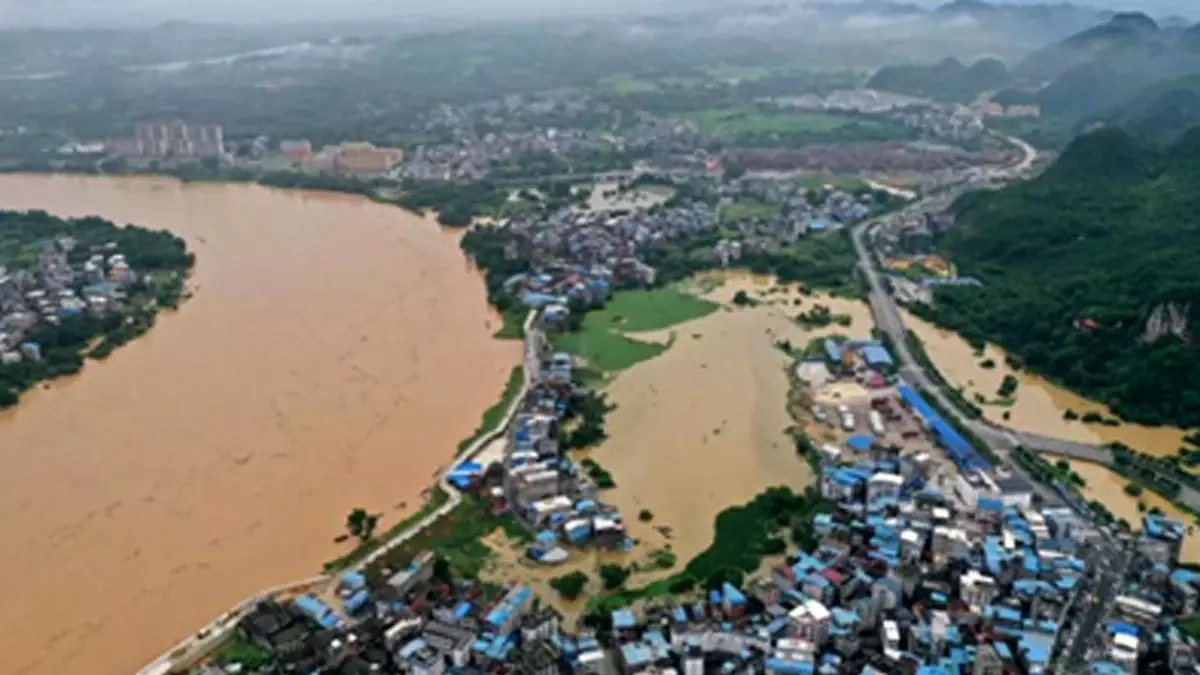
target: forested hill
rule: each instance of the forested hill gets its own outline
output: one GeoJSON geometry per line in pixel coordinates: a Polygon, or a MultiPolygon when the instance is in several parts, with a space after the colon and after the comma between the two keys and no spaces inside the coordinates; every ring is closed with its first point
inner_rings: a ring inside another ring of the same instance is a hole
{"type": "Polygon", "coordinates": [[[1200,327],[1195,318],[1200,311],[1200,178],[1200,131],[1197,127],[1165,150],[1146,145],[1117,129],[1106,129],[1076,139],[1053,166],[1034,180],[997,191],[971,193],[956,203],[957,222],[938,245],[965,273],[982,278],[983,288],[937,290],[935,318],[972,339],[999,343],[1033,369],[1112,406],[1124,417],[1141,422],[1200,426],[1200,327]],[[1192,320],[1171,322],[1173,312],[1192,320]]]}

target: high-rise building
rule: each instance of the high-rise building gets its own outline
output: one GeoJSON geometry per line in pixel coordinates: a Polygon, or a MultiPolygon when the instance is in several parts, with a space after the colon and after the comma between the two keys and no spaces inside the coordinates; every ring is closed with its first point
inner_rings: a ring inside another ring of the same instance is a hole
{"type": "Polygon", "coordinates": [[[143,123],[137,125],[135,135],[136,146],[141,156],[160,158],[193,158],[220,157],[224,155],[223,130],[220,125],[191,125],[180,122],[170,123],[143,123]]]}

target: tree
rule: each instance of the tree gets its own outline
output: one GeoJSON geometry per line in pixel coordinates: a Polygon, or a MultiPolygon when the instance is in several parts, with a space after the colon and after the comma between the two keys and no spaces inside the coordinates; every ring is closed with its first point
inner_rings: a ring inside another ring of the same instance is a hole
{"type": "Polygon", "coordinates": [[[644,522],[649,522],[653,519],[653,515],[651,511],[646,509],[643,509],[639,512],[638,517],[639,521],[644,522]]]}
{"type": "Polygon", "coordinates": [[[600,567],[599,572],[603,586],[607,590],[614,590],[621,587],[629,576],[629,570],[621,565],[611,564],[605,564],[600,567]]]}
{"type": "Polygon", "coordinates": [[[569,600],[573,600],[579,597],[583,592],[590,578],[583,571],[577,571],[552,579],[548,584],[563,597],[569,600]]]}
{"type": "Polygon", "coordinates": [[[1011,374],[1006,374],[1003,379],[997,391],[998,395],[1005,398],[1011,397],[1016,391],[1019,385],[1019,382],[1017,378],[1011,374]]]}
{"type": "Polygon", "coordinates": [[[1139,485],[1134,483],[1129,483],[1125,486],[1124,491],[1125,493],[1131,496],[1136,497],[1140,496],[1143,492],[1143,488],[1139,485]]]}
{"type": "Polygon", "coordinates": [[[355,508],[347,515],[346,524],[346,529],[348,533],[364,542],[371,538],[377,525],[378,516],[374,514],[370,514],[365,510],[361,508],[355,508]]]}

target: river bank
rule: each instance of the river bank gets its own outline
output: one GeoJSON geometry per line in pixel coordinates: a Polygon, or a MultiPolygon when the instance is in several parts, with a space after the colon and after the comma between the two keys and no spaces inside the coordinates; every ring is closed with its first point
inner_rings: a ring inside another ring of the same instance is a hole
{"type": "Polygon", "coordinates": [[[142,338],[75,378],[29,394],[27,402],[0,416],[0,443],[27,451],[12,455],[0,489],[8,547],[0,568],[23,583],[0,613],[0,671],[18,673],[129,672],[248,593],[284,580],[306,576],[350,546],[333,544],[348,509],[358,506],[382,513],[382,530],[416,507],[421,493],[497,397],[519,356],[520,344],[491,340],[500,320],[489,311],[477,273],[460,257],[457,233],[442,230],[430,221],[353,196],[274,190],[253,185],[183,184],[166,179],[0,175],[0,208],[44,208],[66,217],[90,214],[172,230],[186,239],[199,258],[192,280],[195,297],[142,338]]]}

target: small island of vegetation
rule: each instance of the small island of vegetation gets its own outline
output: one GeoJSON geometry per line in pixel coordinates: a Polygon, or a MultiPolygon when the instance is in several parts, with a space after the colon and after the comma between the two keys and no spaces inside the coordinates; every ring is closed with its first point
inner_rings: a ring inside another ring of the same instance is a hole
{"type": "Polygon", "coordinates": [[[38,211],[24,212],[0,212],[0,408],[15,405],[21,394],[42,381],[79,372],[85,358],[105,359],[118,347],[145,333],[153,324],[158,311],[176,307],[185,294],[184,282],[195,260],[182,239],[166,231],[154,231],[130,225],[123,227],[96,217],[66,220],[38,211]]]}

